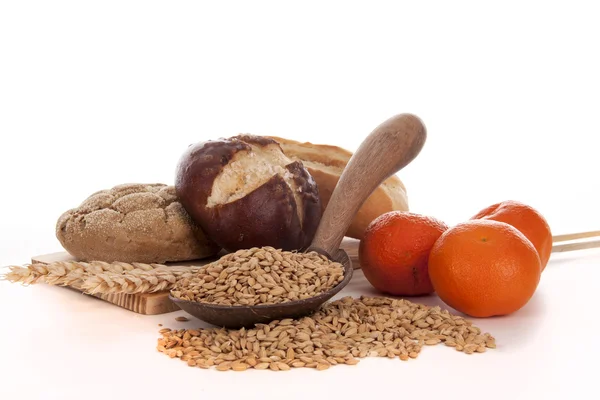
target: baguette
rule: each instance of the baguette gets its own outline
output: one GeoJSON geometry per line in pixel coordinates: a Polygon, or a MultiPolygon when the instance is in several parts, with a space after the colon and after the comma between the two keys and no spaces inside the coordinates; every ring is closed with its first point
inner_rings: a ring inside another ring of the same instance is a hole
{"type": "MultiPolygon", "coordinates": [[[[278,142],[286,156],[294,161],[301,161],[317,183],[323,211],[324,210],[343,171],[353,153],[345,149],[333,145],[315,144],[308,142],[301,142],[275,136],[268,137],[278,142]]],[[[406,187],[395,174],[387,179],[372,193],[359,210],[347,231],[345,236],[361,240],[367,227],[374,219],[387,212],[394,211],[409,211],[409,207],[406,187]]]]}

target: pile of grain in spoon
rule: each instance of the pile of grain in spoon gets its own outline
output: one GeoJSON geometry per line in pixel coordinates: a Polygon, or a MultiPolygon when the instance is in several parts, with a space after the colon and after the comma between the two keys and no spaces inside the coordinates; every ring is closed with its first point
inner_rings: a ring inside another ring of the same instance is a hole
{"type": "Polygon", "coordinates": [[[314,297],[331,289],[344,279],[344,270],[342,264],[330,260],[326,257],[315,252],[302,253],[278,250],[272,247],[263,247],[240,250],[226,255],[190,276],[179,280],[171,291],[171,295],[179,299],[220,305],[239,306],[252,306],[262,304],[277,304],[314,297]]]}

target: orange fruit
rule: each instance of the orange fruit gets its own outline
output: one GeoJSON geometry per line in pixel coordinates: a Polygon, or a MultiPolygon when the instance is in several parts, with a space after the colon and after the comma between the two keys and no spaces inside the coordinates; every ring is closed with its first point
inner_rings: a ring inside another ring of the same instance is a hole
{"type": "Polygon", "coordinates": [[[529,239],[536,249],[540,258],[542,271],[544,270],[550,258],[552,247],[552,234],[548,223],[541,213],[532,207],[523,203],[516,201],[510,200],[494,204],[482,210],[470,219],[485,219],[498,221],[507,223],[515,227],[529,239]]]}
{"type": "Polygon", "coordinates": [[[372,286],[381,292],[393,295],[404,295],[408,296],[425,295],[434,292],[429,276],[427,265],[430,250],[436,241],[448,227],[445,223],[434,218],[408,212],[392,211],[381,215],[369,224],[359,246],[359,258],[362,270],[366,278],[372,286]]]}
{"type": "Polygon", "coordinates": [[[541,274],[540,258],[533,244],[517,229],[507,223],[482,219],[462,222],[444,232],[433,246],[429,258],[429,275],[434,288],[441,300],[456,310],[473,317],[489,317],[510,314],[522,308],[532,297],[539,283],[541,274]]]}

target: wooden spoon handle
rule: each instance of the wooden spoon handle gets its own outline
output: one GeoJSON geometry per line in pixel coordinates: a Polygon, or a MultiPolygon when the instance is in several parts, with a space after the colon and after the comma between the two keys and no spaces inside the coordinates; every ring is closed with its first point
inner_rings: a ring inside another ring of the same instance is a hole
{"type": "Polygon", "coordinates": [[[376,188],[386,179],[407,165],[419,154],[426,140],[426,129],[421,120],[412,114],[399,114],[383,122],[366,138],[348,162],[334,190],[323,215],[309,250],[316,250],[331,255],[338,249],[348,228],[359,209],[376,188]]]}

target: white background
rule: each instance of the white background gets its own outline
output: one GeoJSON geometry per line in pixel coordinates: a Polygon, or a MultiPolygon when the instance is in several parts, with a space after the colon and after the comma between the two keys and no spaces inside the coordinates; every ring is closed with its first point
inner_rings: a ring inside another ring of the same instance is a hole
{"type": "MultiPolygon", "coordinates": [[[[600,229],[597,136],[600,131],[599,14],[594,1],[415,2],[251,1],[246,2],[152,1],[20,1],[0,1],[0,169],[1,179],[0,266],[26,263],[31,256],[61,250],[53,232],[57,217],[95,191],[128,182],[173,183],[175,164],[189,143],[242,133],[266,134],[341,146],[353,151],[376,125],[398,112],[415,112],[428,128],[428,141],[417,159],[398,174],[408,188],[410,210],[434,216],[454,225],[498,200],[517,199],[532,205],[546,216],[555,234],[600,229]]],[[[590,398],[598,392],[591,371],[599,356],[595,310],[600,252],[591,250],[553,256],[533,301],[513,316],[476,322],[498,338],[499,350],[470,357],[440,348],[428,348],[414,363],[369,359],[352,368],[339,367],[319,374],[310,372],[225,374],[189,368],[154,351],[158,321],[175,328],[174,315],[142,317],[59,288],[0,284],[0,399],[124,398],[169,396],[194,397],[213,395],[254,397],[271,388],[277,397],[315,397],[329,391],[329,398],[361,396],[478,396],[482,398],[590,398]]],[[[345,294],[358,294],[367,288],[360,274],[345,294]]]]}

